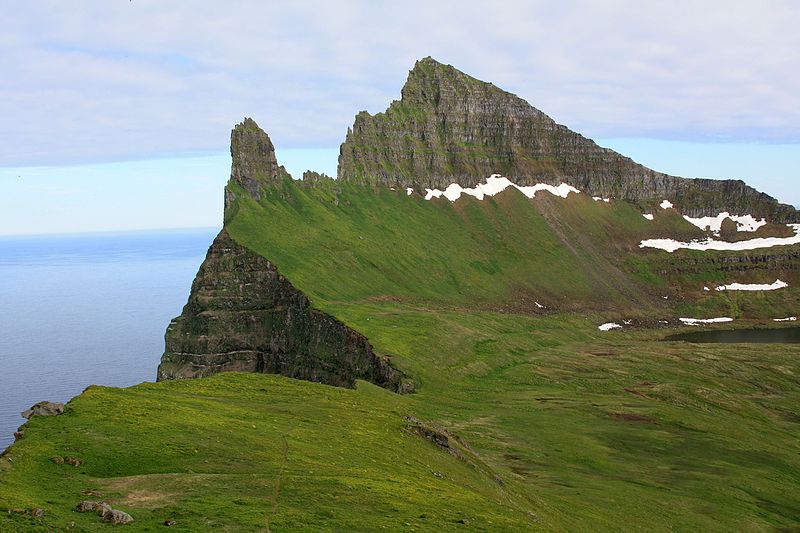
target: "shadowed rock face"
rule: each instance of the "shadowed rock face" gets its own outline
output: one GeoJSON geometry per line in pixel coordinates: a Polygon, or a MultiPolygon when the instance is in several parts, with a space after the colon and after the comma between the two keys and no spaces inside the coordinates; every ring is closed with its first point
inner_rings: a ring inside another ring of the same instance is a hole
{"type": "Polygon", "coordinates": [[[653,171],[566,128],[515,95],[466,75],[454,68],[427,58],[417,62],[402,89],[400,101],[392,102],[386,112],[374,115],[360,112],[340,149],[338,176],[341,180],[359,183],[412,188],[422,191],[426,188],[443,188],[454,182],[464,186],[474,186],[496,172],[521,185],[566,182],[591,195],[620,198],[647,206],[669,199],[681,208],[683,213],[694,216],[713,215],[723,211],[767,217],[776,222],[797,220],[797,211],[737,180],[684,179],[653,171]]]}
{"type": "Polygon", "coordinates": [[[166,349],[158,370],[158,380],[196,378],[224,371],[277,373],[291,377],[337,385],[352,387],[357,379],[363,379],[395,391],[406,392],[409,386],[386,359],[376,356],[366,338],[325,313],[312,308],[308,299],[280,274],[270,261],[235,243],[223,229],[213,243],[193,283],[189,299],[180,316],[172,321],[166,332],[166,349]]]}

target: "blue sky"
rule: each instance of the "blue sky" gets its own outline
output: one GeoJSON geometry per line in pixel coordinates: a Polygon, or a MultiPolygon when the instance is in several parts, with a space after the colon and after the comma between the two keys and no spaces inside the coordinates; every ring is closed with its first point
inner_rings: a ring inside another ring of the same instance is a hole
{"type": "Polygon", "coordinates": [[[645,3],[626,0],[494,3],[462,2],[257,2],[76,0],[68,3],[20,3],[6,6],[0,44],[0,200],[0,234],[37,233],[220,225],[223,187],[229,171],[227,151],[231,127],[245,116],[253,116],[278,145],[278,158],[296,175],[308,167],[333,173],[339,144],[358,110],[381,111],[396,97],[414,60],[429,55],[517,94],[567,126],[656,169],[684,176],[738,177],[785,202],[800,205],[797,183],[800,161],[800,2],[772,0],[767,10],[759,1],[724,1],[645,3]]]}

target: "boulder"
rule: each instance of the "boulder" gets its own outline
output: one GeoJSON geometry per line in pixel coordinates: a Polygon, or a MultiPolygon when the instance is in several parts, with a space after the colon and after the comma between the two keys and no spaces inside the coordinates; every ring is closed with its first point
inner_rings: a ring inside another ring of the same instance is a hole
{"type": "Polygon", "coordinates": [[[84,512],[89,512],[94,511],[99,508],[100,502],[85,500],[76,505],[76,511],[83,513],[84,512]]]}
{"type": "Polygon", "coordinates": [[[35,404],[29,409],[21,413],[21,416],[29,420],[33,415],[43,416],[56,416],[62,414],[64,410],[64,404],[59,402],[42,401],[35,404]]]}
{"type": "Polygon", "coordinates": [[[102,516],[104,521],[110,522],[116,525],[120,525],[127,524],[133,522],[133,518],[127,513],[119,510],[109,509],[104,512],[102,516]]]}
{"type": "Polygon", "coordinates": [[[63,459],[64,463],[77,467],[82,465],[84,462],[82,459],[74,457],[64,457],[63,459]]]}

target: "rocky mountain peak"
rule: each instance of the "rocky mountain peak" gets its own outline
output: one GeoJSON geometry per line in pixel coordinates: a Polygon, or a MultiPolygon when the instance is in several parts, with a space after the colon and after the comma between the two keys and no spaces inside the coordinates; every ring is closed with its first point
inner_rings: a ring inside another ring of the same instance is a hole
{"type": "Polygon", "coordinates": [[[559,124],[518,96],[470,76],[451,66],[427,57],[416,62],[401,92],[401,99],[391,103],[385,112],[373,115],[360,112],[340,149],[338,176],[340,180],[354,183],[424,190],[428,188],[444,189],[453,182],[465,187],[474,187],[493,174],[501,174],[519,185],[567,183],[592,196],[623,199],[639,204],[646,209],[667,199],[689,216],[715,215],[723,211],[765,217],[776,222],[798,220],[798,211],[736,180],[713,180],[680,178],[651,170],[559,124]]]}
{"type": "Polygon", "coordinates": [[[278,165],[273,144],[269,137],[252,118],[246,118],[232,129],[230,147],[232,160],[231,175],[231,182],[238,184],[257,200],[261,197],[260,190],[262,186],[279,183],[289,175],[283,166],[278,165]]]}

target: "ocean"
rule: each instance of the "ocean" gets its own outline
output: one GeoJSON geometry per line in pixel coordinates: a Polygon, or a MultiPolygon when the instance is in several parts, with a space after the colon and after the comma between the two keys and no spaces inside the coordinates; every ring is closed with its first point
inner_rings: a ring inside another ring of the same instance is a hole
{"type": "Polygon", "coordinates": [[[188,297],[192,281],[218,228],[48,236],[0,237],[0,451],[13,442],[13,433],[25,421],[19,413],[38,401],[45,400],[66,402],[92,384],[125,387],[155,379],[157,366],[164,347],[164,333],[170,320],[179,314],[188,297]]]}

